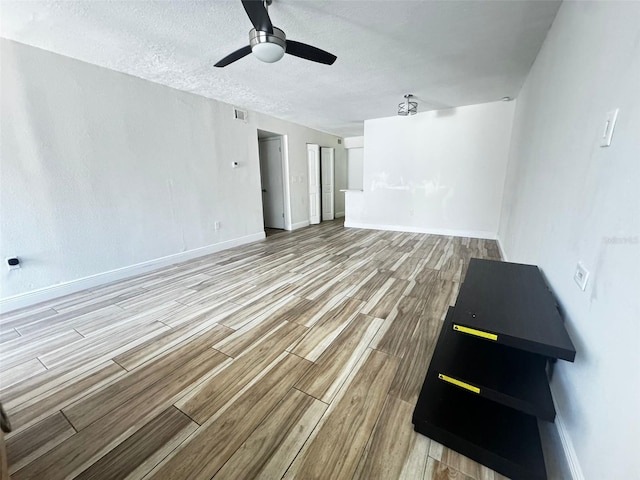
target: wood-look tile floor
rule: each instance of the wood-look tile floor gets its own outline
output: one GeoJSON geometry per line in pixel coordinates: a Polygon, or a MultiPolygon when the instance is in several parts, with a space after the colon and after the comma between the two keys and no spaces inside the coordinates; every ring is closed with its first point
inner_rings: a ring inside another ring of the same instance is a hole
{"type": "Polygon", "coordinates": [[[447,306],[453,303],[470,257],[500,258],[494,241],[416,234],[345,229],[339,220],[296,231],[270,235],[267,239],[8,314],[0,322],[0,396],[15,429],[6,439],[12,479],[108,479],[131,478],[160,479],[397,479],[455,479],[496,480],[504,477],[412,431],[411,416],[447,306]]]}

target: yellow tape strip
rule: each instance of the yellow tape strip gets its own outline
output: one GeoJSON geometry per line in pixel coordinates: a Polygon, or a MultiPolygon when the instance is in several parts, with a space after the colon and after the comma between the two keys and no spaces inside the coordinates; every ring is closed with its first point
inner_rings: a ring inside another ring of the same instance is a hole
{"type": "Polygon", "coordinates": [[[438,378],[442,380],[478,394],[481,392],[479,388],[456,379],[442,374],[438,374],[438,378]]]}
{"type": "Polygon", "coordinates": [[[454,330],[476,336],[484,338],[495,341],[498,339],[498,335],[478,330],[454,324],[453,327],[454,330]]]}

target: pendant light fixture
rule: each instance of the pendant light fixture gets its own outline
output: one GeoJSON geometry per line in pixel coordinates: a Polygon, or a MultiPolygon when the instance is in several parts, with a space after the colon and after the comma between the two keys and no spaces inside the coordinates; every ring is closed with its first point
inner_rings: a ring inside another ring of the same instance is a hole
{"type": "Polygon", "coordinates": [[[398,105],[398,115],[402,116],[413,115],[417,114],[417,107],[418,105],[416,101],[411,101],[411,98],[414,96],[411,94],[404,95],[405,101],[398,105]]]}

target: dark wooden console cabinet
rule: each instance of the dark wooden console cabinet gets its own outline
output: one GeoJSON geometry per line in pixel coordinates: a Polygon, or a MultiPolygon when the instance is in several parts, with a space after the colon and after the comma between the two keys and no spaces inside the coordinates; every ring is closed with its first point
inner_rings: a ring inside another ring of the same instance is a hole
{"type": "Polygon", "coordinates": [[[513,479],[547,479],[537,420],[554,421],[555,411],[547,378],[546,366],[550,359],[575,360],[575,350],[553,298],[537,266],[476,259],[472,259],[454,307],[450,307],[437,342],[413,416],[415,430],[513,479]]]}

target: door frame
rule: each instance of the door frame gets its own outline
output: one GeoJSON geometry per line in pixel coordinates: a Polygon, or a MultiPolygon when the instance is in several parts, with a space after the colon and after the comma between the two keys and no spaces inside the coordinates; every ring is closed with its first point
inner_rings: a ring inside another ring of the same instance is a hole
{"type": "MultiPolygon", "coordinates": [[[[258,169],[260,168],[259,147],[260,138],[276,137],[280,137],[281,141],[281,149],[282,171],[284,206],[284,226],[285,230],[290,231],[292,230],[291,214],[291,190],[289,180],[289,160],[288,139],[288,135],[270,130],[256,129],[256,147],[258,151],[258,169]],[[266,134],[261,137],[261,133],[266,134]]],[[[260,193],[261,211],[264,212],[264,206],[262,204],[262,179],[260,176],[260,193]]],[[[263,225],[264,223],[264,213],[263,214],[263,225]]]]}
{"type": "Polygon", "coordinates": [[[309,225],[315,225],[322,222],[322,192],[321,169],[320,145],[307,143],[307,154],[306,158],[307,162],[307,191],[308,213],[308,221],[309,225]],[[311,163],[309,154],[312,149],[315,155],[317,167],[315,173],[318,180],[317,204],[317,222],[314,221],[315,216],[311,213],[311,176],[312,178],[311,169],[311,163]]]}
{"type": "Polygon", "coordinates": [[[282,138],[278,135],[258,139],[259,149],[259,156],[261,180],[262,191],[263,223],[265,228],[284,229],[285,225],[284,211],[285,209],[283,168],[282,147],[282,138]],[[275,147],[278,147],[278,152],[275,151],[275,147]],[[267,178],[268,184],[264,185],[267,178]],[[267,212],[270,216],[267,220],[267,212]]]}

